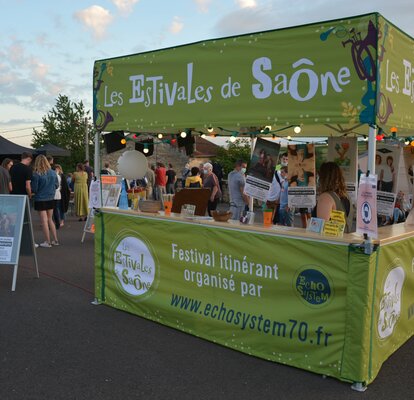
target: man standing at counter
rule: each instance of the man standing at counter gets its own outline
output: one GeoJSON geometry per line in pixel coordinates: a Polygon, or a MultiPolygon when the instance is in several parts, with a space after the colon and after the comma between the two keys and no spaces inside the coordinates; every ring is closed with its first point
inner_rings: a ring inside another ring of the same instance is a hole
{"type": "Polygon", "coordinates": [[[232,213],[232,219],[238,221],[244,210],[245,206],[249,200],[248,196],[244,194],[245,179],[245,175],[247,164],[241,160],[237,160],[235,164],[234,170],[229,173],[228,178],[228,184],[230,200],[230,210],[232,213]]]}
{"type": "Polygon", "coordinates": [[[216,210],[219,198],[221,197],[221,192],[218,179],[216,175],[212,172],[213,167],[211,163],[205,163],[203,167],[204,176],[203,183],[203,187],[211,189],[211,194],[208,203],[208,215],[211,216],[211,211],[216,210]]]}

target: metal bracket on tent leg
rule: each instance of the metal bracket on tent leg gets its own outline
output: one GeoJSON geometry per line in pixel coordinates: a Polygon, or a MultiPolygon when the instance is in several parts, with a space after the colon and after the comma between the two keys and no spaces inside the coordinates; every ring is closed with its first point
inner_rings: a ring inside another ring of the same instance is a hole
{"type": "Polygon", "coordinates": [[[97,299],[99,298],[94,298],[94,300],[90,303],[93,305],[99,305],[103,304],[97,299]]]}
{"type": "Polygon", "coordinates": [[[351,389],[360,392],[365,392],[367,390],[367,386],[365,385],[361,382],[355,382],[351,385],[351,389]]]}

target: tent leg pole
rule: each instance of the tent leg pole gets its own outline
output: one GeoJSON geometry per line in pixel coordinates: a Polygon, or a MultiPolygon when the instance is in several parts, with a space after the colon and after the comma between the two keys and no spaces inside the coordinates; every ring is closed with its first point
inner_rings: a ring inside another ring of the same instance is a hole
{"type": "MultiPolygon", "coordinates": [[[[256,141],[256,139],[252,134],[251,136],[251,140],[250,155],[250,159],[252,159],[253,154],[256,141]]],[[[249,211],[252,212],[254,211],[254,200],[251,196],[249,199],[249,211]]]]}
{"type": "Polygon", "coordinates": [[[101,132],[95,131],[95,146],[94,163],[94,167],[95,175],[100,181],[100,173],[101,169],[100,162],[100,133],[101,132]]]}
{"type": "Polygon", "coordinates": [[[376,142],[377,128],[373,126],[369,126],[368,147],[368,154],[367,173],[368,171],[372,174],[375,174],[375,164],[376,146],[376,142]]]}
{"type": "Polygon", "coordinates": [[[360,382],[355,382],[351,385],[351,389],[360,392],[365,392],[367,390],[367,386],[360,382]]]}

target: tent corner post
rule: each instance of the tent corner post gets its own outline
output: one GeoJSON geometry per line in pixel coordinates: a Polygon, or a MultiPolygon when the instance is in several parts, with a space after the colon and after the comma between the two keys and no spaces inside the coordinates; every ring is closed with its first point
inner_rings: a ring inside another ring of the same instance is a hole
{"type": "Polygon", "coordinates": [[[369,171],[370,173],[375,174],[375,163],[376,147],[376,143],[377,127],[373,125],[370,125],[369,129],[368,142],[368,155],[367,172],[369,171]]]}

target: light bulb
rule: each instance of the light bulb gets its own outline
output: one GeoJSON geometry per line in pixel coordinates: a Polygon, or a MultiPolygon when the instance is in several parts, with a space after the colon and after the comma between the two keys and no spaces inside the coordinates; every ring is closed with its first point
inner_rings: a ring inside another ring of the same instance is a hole
{"type": "Polygon", "coordinates": [[[230,140],[230,142],[234,143],[236,140],[237,139],[236,136],[231,136],[229,140],[230,140]]]}
{"type": "Polygon", "coordinates": [[[267,131],[265,130],[270,131],[272,130],[272,126],[268,125],[266,126],[265,126],[264,130],[267,131]]]}
{"type": "Polygon", "coordinates": [[[163,138],[163,134],[161,133],[160,133],[157,135],[158,139],[162,139],[163,138]]]}
{"type": "Polygon", "coordinates": [[[207,128],[207,131],[210,133],[212,133],[214,129],[214,128],[210,126],[210,127],[207,128]]]}
{"type": "Polygon", "coordinates": [[[205,132],[204,134],[203,132],[200,136],[201,138],[205,138],[206,136],[205,132]]]}
{"type": "Polygon", "coordinates": [[[293,138],[290,136],[291,135],[287,136],[287,140],[291,140],[293,138]]]}
{"type": "Polygon", "coordinates": [[[121,144],[126,144],[126,139],[124,138],[122,139],[121,140],[121,144]]]}
{"type": "Polygon", "coordinates": [[[185,138],[187,135],[188,134],[184,131],[183,130],[180,134],[181,138],[185,138]]]}
{"type": "Polygon", "coordinates": [[[299,134],[301,131],[301,127],[299,126],[295,126],[294,128],[294,132],[297,134],[299,134]]]}
{"type": "Polygon", "coordinates": [[[149,149],[145,147],[143,150],[143,153],[148,153],[149,151],[149,149]]]}

